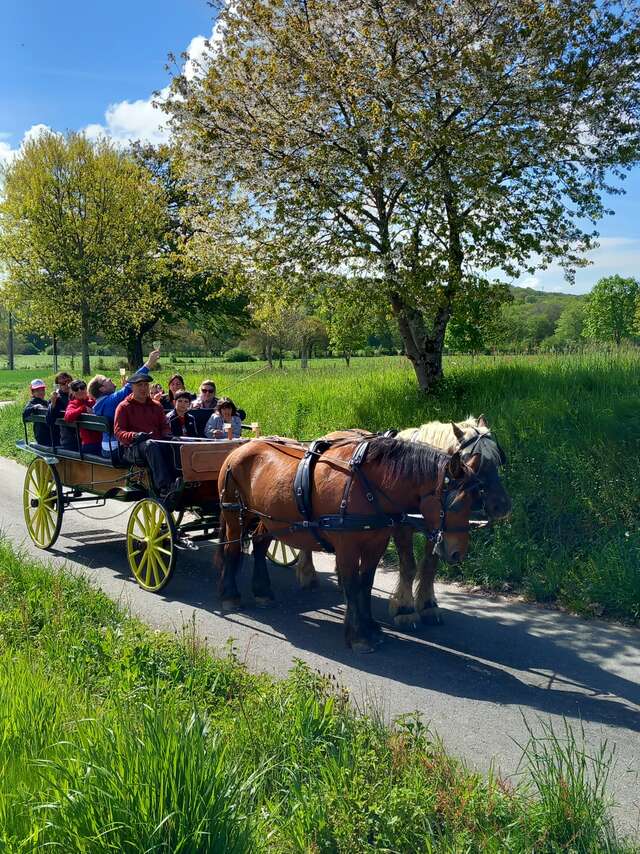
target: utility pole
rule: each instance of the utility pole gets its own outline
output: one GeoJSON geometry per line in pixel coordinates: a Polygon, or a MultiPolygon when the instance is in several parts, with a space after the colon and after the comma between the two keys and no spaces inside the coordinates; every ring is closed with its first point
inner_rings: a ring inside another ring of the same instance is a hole
{"type": "Polygon", "coordinates": [[[57,343],[57,339],[55,334],[53,334],[52,341],[53,368],[54,375],[58,373],[58,356],[57,343]]]}
{"type": "Polygon", "coordinates": [[[8,339],[8,370],[14,370],[14,341],[13,318],[12,312],[10,310],[8,317],[9,330],[8,339]]]}

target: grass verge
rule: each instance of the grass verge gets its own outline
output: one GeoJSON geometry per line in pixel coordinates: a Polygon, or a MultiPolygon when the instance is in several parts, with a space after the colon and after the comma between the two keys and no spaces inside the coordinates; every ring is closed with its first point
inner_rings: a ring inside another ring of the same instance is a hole
{"type": "Polygon", "coordinates": [[[605,786],[610,761],[605,752],[591,761],[569,730],[561,737],[549,729],[525,747],[523,781],[516,787],[495,776],[481,777],[446,755],[438,741],[416,716],[407,716],[389,727],[372,717],[357,716],[337,684],[299,664],[283,682],[249,674],[229,650],[219,658],[208,654],[192,629],[175,638],[153,632],[125,614],[85,582],[22,557],[0,539],[0,850],[15,854],[48,849],[84,852],[319,852],[560,852],[631,852],[632,846],[617,838],[609,820],[605,786]]]}

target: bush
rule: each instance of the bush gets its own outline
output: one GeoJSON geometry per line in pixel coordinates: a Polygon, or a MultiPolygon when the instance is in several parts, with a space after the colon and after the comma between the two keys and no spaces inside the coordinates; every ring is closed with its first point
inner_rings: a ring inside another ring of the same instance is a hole
{"type": "Polygon", "coordinates": [[[224,362],[235,363],[255,361],[255,357],[242,348],[237,347],[226,351],[223,357],[224,362]]]}

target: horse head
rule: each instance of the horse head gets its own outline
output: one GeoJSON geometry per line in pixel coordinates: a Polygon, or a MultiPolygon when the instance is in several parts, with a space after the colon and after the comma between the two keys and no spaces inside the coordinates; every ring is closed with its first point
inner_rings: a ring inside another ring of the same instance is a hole
{"type": "Polygon", "coordinates": [[[477,488],[477,469],[479,465],[479,458],[477,454],[468,462],[464,462],[459,452],[455,452],[450,458],[443,472],[442,482],[437,490],[421,497],[420,510],[431,533],[429,539],[434,542],[433,553],[449,564],[458,564],[466,557],[469,541],[469,518],[477,488]]]}
{"type": "Polygon", "coordinates": [[[477,475],[478,485],[473,510],[483,509],[489,519],[494,521],[508,517],[512,508],[512,502],[499,476],[499,467],[506,463],[506,456],[491,431],[484,415],[480,415],[478,419],[470,418],[463,422],[451,424],[458,444],[457,449],[463,461],[470,463],[474,458],[478,458],[474,465],[477,475]]]}

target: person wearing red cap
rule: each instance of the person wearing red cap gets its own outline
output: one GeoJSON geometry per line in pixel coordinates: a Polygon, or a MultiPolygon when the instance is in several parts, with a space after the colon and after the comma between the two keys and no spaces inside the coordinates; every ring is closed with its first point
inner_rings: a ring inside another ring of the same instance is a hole
{"type": "MultiPolygon", "coordinates": [[[[46,384],[42,379],[36,378],[31,381],[30,388],[31,398],[23,410],[23,420],[33,414],[39,414],[46,415],[48,411],[48,403],[45,402],[46,384]]],[[[36,443],[42,445],[51,446],[51,433],[49,427],[45,424],[34,423],[33,427],[36,443]]]]}

